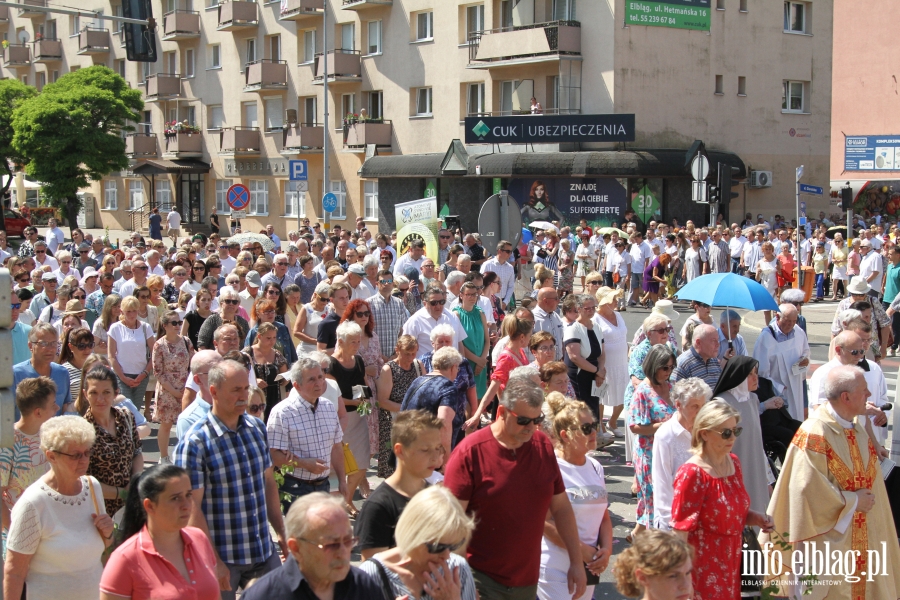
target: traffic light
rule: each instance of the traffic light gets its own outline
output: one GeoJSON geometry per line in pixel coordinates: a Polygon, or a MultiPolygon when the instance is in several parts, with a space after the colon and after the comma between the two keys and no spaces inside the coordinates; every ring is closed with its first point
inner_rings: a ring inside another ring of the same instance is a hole
{"type": "Polygon", "coordinates": [[[721,196],[719,187],[715,185],[708,185],[708,199],[709,203],[716,203],[720,202],[721,196]]]}
{"type": "Polygon", "coordinates": [[[717,182],[717,186],[719,190],[719,201],[723,207],[727,207],[732,199],[738,197],[739,193],[731,190],[732,188],[741,184],[741,182],[732,178],[735,173],[740,172],[740,168],[732,167],[725,163],[718,163],[717,182]]]}
{"type": "Polygon", "coordinates": [[[853,198],[852,188],[848,186],[841,188],[841,207],[842,211],[850,210],[852,206],[853,198]]]}
{"type": "Polygon", "coordinates": [[[157,62],[157,53],[155,35],[155,21],[152,14],[152,8],[150,0],[124,0],[122,5],[123,17],[150,21],[150,25],[144,25],[129,23],[123,24],[126,46],[127,61],[146,62],[157,62]]]}

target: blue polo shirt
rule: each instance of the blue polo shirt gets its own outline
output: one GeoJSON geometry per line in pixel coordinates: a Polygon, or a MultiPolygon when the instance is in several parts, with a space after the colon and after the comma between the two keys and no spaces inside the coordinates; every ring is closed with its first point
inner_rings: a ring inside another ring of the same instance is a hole
{"type": "Polygon", "coordinates": [[[28,347],[28,335],[32,326],[16,321],[15,325],[10,330],[13,343],[13,365],[30,360],[31,352],[28,347]]]}
{"type": "MultiPolygon", "coordinates": [[[[67,369],[61,365],[52,362],[50,365],[51,370],[50,377],[57,386],[56,398],[56,402],[60,410],[58,414],[62,414],[62,408],[64,404],[71,401],[70,388],[69,373],[67,369]]],[[[22,381],[26,379],[40,377],[33,367],[29,359],[14,365],[13,369],[14,379],[14,388],[22,381]]],[[[17,407],[14,414],[17,421],[21,415],[17,407]]]]}

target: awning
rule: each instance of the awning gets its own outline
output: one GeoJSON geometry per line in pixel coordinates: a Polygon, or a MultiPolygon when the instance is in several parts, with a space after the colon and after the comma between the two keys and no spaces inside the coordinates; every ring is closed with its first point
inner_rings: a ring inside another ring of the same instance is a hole
{"type": "Polygon", "coordinates": [[[139,175],[154,175],[170,173],[188,174],[201,173],[208,173],[210,170],[210,164],[201,161],[192,159],[180,160],[147,159],[149,160],[142,160],[131,169],[132,172],[139,175]]]}

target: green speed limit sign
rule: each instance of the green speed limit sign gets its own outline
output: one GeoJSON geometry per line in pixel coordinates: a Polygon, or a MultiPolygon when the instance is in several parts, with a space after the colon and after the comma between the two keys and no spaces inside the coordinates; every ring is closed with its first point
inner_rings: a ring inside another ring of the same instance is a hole
{"type": "Polygon", "coordinates": [[[659,200],[651,191],[648,186],[644,186],[634,196],[632,202],[632,207],[639,218],[645,222],[659,211],[659,200]]]}

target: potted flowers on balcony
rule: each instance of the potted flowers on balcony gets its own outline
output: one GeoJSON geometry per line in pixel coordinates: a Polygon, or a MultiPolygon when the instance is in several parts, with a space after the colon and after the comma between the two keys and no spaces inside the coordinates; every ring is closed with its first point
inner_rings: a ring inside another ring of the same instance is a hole
{"type": "Polygon", "coordinates": [[[199,134],[200,130],[199,126],[193,125],[186,120],[182,122],[173,121],[165,123],[165,136],[168,138],[176,137],[179,133],[192,134],[199,134]]]}
{"type": "Polygon", "coordinates": [[[380,117],[376,118],[372,118],[368,116],[366,109],[361,109],[359,113],[349,113],[344,117],[342,125],[343,125],[343,135],[344,143],[346,143],[350,127],[360,123],[383,123],[383,118],[380,117]]]}

